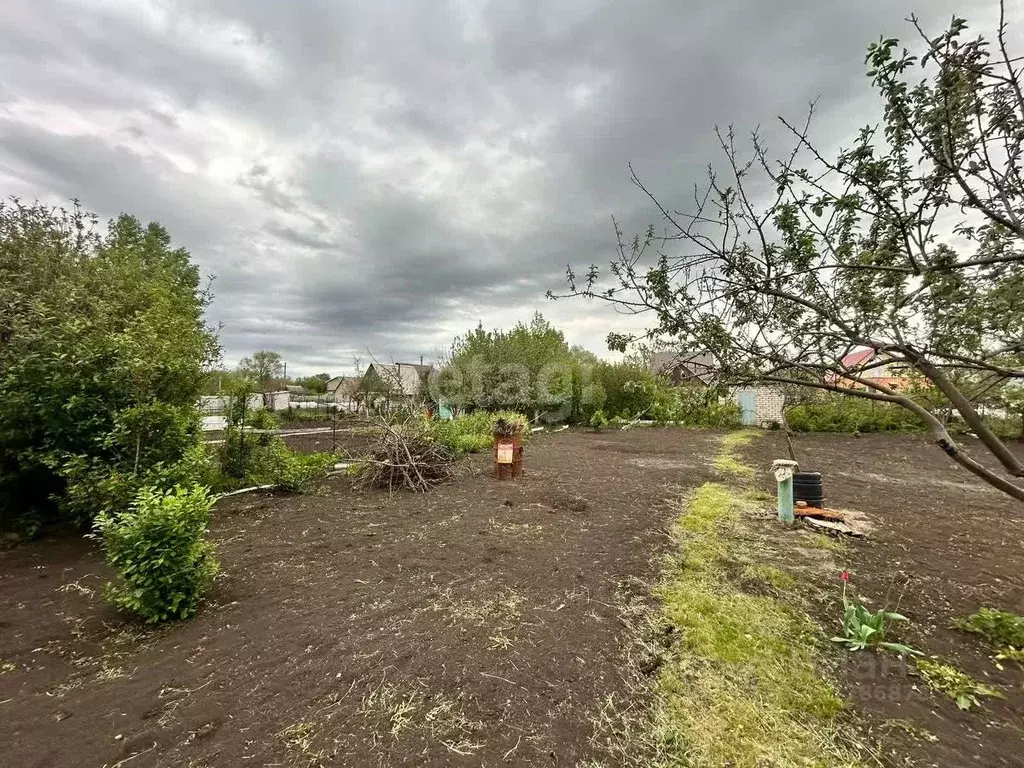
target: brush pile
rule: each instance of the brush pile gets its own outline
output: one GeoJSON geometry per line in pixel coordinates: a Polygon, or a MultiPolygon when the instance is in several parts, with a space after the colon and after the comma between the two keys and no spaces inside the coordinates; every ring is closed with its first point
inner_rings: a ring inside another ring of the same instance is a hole
{"type": "Polygon", "coordinates": [[[527,422],[524,416],[519,415],[509,418],[498,418],[494,423],[492,430],[493,437],[508,438],[523,434],[527,426],[527,422]]]}
{"type": "Polygon", "coordinates": [[[456,474],[453,451],[445,445],[434,442],[426,431],[411,421],[403,424],[390,424],[381,419],[375,426],[379,429],[377,442],[371,446],[367,455],[360,460],[361,467],[354,485],[358,488],[386,489],[391,493],[397,490],[407,489],[416,492],[424,492],[455,479],[456,474]]]}

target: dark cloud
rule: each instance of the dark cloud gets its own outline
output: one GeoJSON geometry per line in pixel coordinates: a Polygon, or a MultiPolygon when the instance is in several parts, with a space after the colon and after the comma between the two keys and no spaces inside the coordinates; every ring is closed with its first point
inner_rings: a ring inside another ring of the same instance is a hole
{"type": "MultiPolygon", "coordinates": [[[[365,3],[258,0],[109,1],[79,4],[72,14],[57,0],[8,0],[0,30],[0,175],[4,193],[55,199],[75,196],[105,217],[124,210],[162,222],[216,280],[212,312],[230,363],[260,346],[281,350],[296,371],[339,370],[368,347],[383,359],[416,359],[476,323],[508,325],[539,308],[566,328],[571,340],[601,352],[607,331],[629,320],[586,303],[545,303],[544,291],[560,286],[566,263],[606,262],[612,255],[612,213],[627,231],[639,230],[654,217],[649,205],[628,182],[628,161],[665,198],[683,204],[717,149],[713,126],[735,123],[743,132],[761,123],[770,142],[781,143],[775,115],[802,116],[808,102],[820,96],[816,136],[833,145],[876,117],[862,63],[865,46],[883,34],[907,35],[912,3],[874,0],[850,3],[648,0],[626,3],[523,0],[365,3]]],[[[942,24],[952,12],[991,19],[993,4],[918,0],[916,9],[930,27],[942,24]]]]}

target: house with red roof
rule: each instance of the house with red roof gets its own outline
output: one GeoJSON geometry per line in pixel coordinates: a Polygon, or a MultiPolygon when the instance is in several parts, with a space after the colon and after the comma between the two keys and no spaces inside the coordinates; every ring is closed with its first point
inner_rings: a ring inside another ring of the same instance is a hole
{"type": "MultiPolygon", "coordinates": [[[[905,390],[911,386],[913,381],[908,374],[908,369],[905,364],[888,362],[888,357],[870,348],[850,352],[840,360],[840,367],[863,381],[879,384],[900,391],[905,390]]],[[[829,383],[852,389],[868,389],[867,384],[853,381],[831,372],[826,378],[829,383]]]]}

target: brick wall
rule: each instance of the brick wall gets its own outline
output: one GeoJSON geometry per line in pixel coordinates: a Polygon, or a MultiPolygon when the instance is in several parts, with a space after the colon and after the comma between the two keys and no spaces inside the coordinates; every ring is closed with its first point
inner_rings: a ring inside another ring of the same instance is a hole
{"type": "Polygon", "coordinates": [[[768,427],[773,421],[781,423],[784,397],[780,391],[764,386],[755,388],[756,395],[755,400],[755,415],[757,426],[768,427]]]}
{"type": "Polygon", "coordinates": [[[784,397],[781,391],[765,386],[742,388],[733,388],[732,393],[736,401],[740,404],[740,393],[754,392],[754,425],[761,427],[767,427],[773,422],[781,422],[784,397]]]}

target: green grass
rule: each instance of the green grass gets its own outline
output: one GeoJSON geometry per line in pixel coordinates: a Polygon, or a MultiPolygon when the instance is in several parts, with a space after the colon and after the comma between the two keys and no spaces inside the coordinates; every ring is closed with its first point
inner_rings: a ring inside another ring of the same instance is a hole
{"type": "Polygon", "coordinates": [[[712,464],[716,469],[725,474],[734,476],[744,479],[752,479],[755,474],[755,469],[742,463],[736,451],[761,437],[762,432],[748,429],[727,433],[721,440],[718,454],[713,459],[712,464]]]}
{"type": "Polygon", "coordinates": [[[844,547],[843,543],[835,537],[820,533],[812,533],[807,535],[805,542],[810,548],[829,551],[842,551],[844,547]]]}
{"type": "Polygon", "coordinates": [[[781,592],[789,592],[795,590],[798,586],[797,579],[790,574],[774,566],[760,563],[754,563],[743,567],[742,576],[750,581],[766,583],[781,592]]]}
{"type": "MultiPolygon", "coordinates": [[[[706,484],[698,489],[672,530],[679,553],[670,559],[655,593],[662,603],[662,620],[676,626],[680,640],[669,652],[656,683],[656,709],[652,719],[655,765],[695,768],[729,765],[739,768],[804,765],[825,768],[857,766],[853,751],[845,745],[835,721],[844,704],[830,683],[819,674],[823,637],[819,628],[802,612],[775,595],[749,594],[727,577],[731,566],[752,557],[748,545],[740,540],[742,492],[734,493],[719,484],[706,484]]],[[[742,579],[756,579],[784,592],[796,588],[795,578],[775,566],[749,561],[741,570],[742,579]]],[[[746,432],[728,435],[725,452],[751,439],[746,432]]]]}
{"type": "Polygon", "coordinates": [[[754,429],[744,429],[726,433],[720,441],[720,448],[726,451],[730,451],[736,448],[742,447],[751,443],[758,439],[763,435],[762,431],[754,429]]]}

